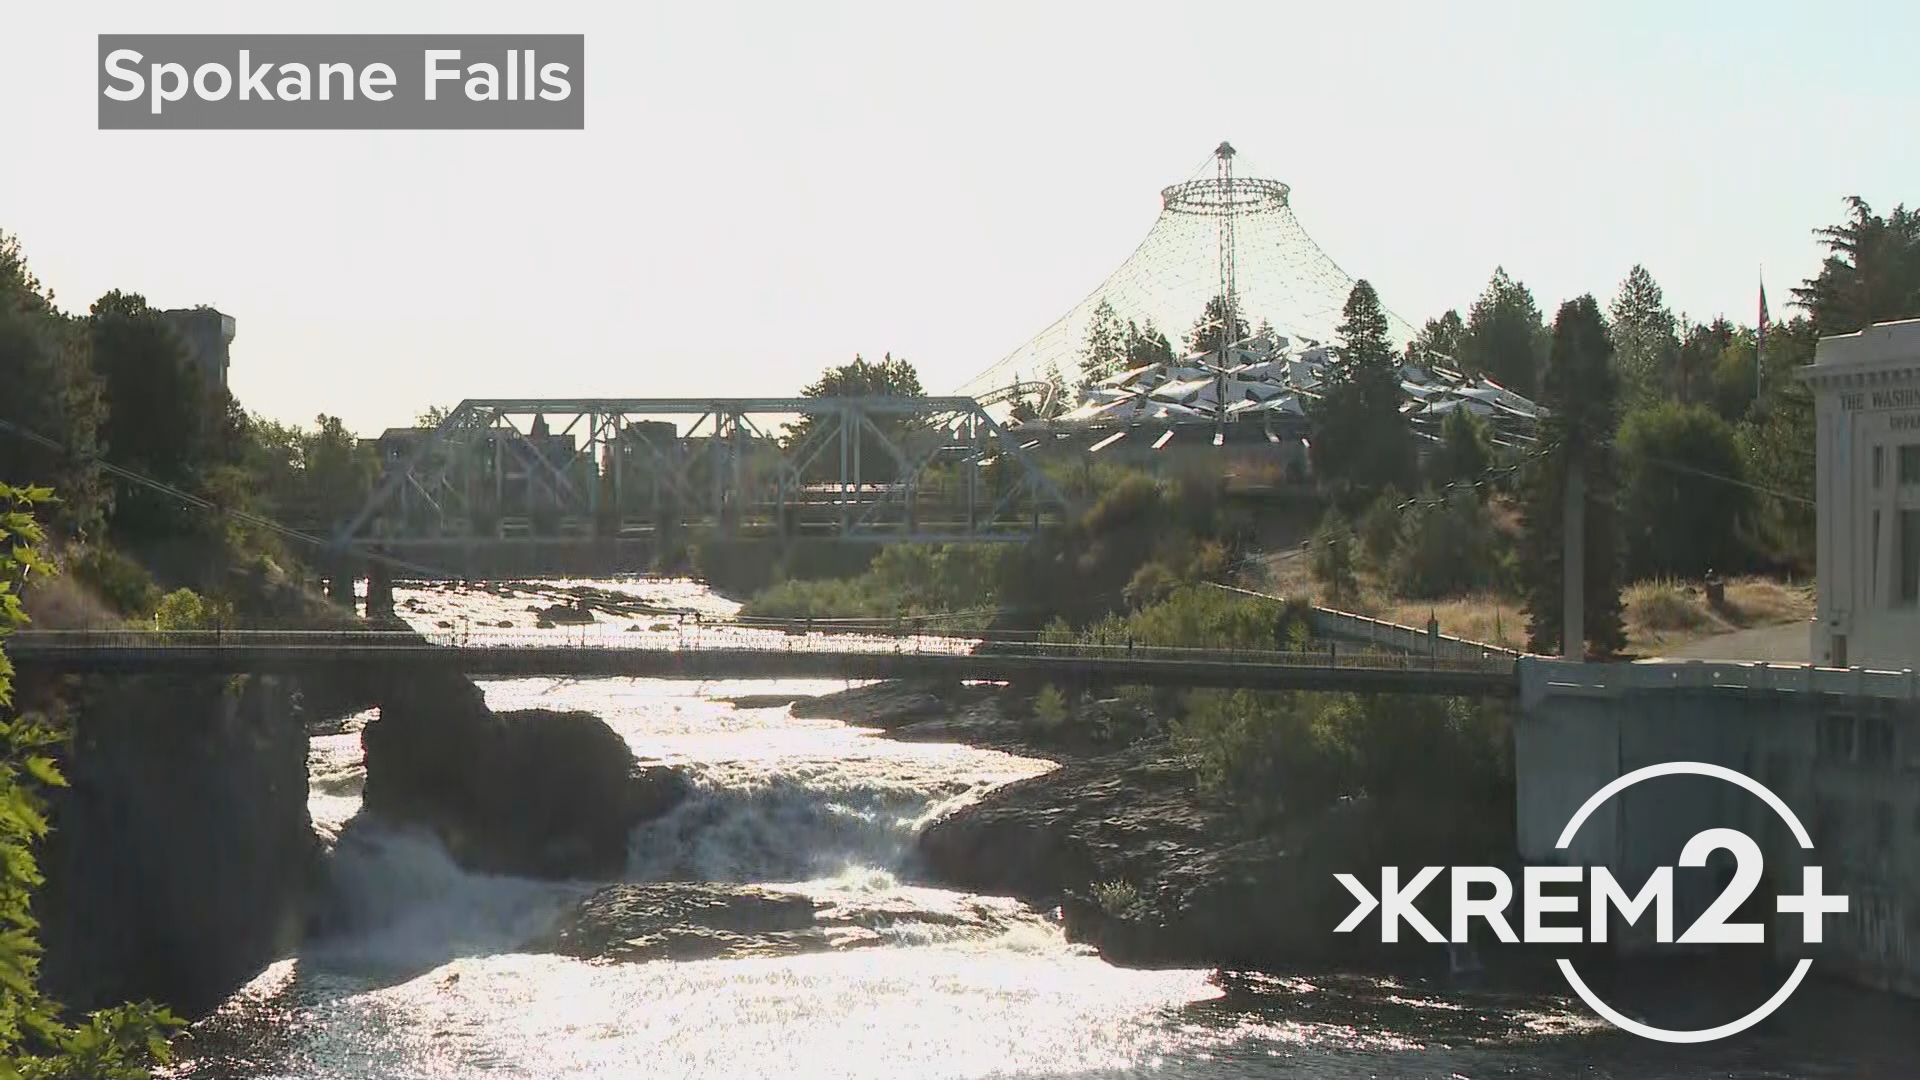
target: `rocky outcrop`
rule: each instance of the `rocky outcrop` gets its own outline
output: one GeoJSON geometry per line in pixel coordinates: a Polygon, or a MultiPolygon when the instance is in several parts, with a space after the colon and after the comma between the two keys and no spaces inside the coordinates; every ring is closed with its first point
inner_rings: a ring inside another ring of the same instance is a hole
{"type": "Polygon", "coordinates": [[[890,730],[917,720],[949,716],[953,712],[954,700],[964,689],[956,685],[928,684],[904,681],[885,681],[793,702],[792,712],[795,717],[833,719],[858,727],[870,727],[890,730]]]}
{"type": "Polygon", "coordinates": [[[1019,898],[1041,909],[1060,908],[1069,939],[1093,945],[1111,962],[1140,966],[1206,966],[1277,971],[1325,962],[1408,969],[1447,963],[1444,951],[1421,942],[1390,946],[1332,932],[1354,903],[1333,875],[1344,872],[1377,883],[1381,866],[1500,862],[1512,846],[1469,808],[1402,805],[1365,798],[1343,800],[1324,810],[1281,825],[1255,823],[1227,802],[1205,796],[1187,762],[1159,739],[1148,738],[1116,751],[1067,759],[1053,772],[1005,786],[929,825],[918,838],[919,855],[935,880],[944,885],[1019,898]]]}
{"type": "Polygon", "coordinates": [[[307,741],[297,696],[284,681],[256,676],[248,679],[176,679],[86,680],[66,693],[75,737],[61,764],[70,786],[50,792],[52,831],[40,854],[47,883],[35,902],[45,946],[43,985],[54,997],[81,1010],[132,1000],[160,1001],[189,1016],[207,1012],[299,941],[304,899],[318,853],[307,811],[307,741]]]}
{"type": "Polygon", "coordinates": [[[1072,701],[1067,717],[1040,717],[1029,689],[880,683],[794,703],[794,715],[838,718],[903,740],[957,742],[1062,762],[1050,773],[1007,785],[927,826],[916,839],[923,870],[939,885],[1017,898],[1041,910],[1059,910],[1070,940],[1093,945],[1111,962],[1137,966],[1207,966],[1248,970],[1292,970],[1321,963],[1409,970],[1447,964],[1446,952],[1421,942],[1389,947],[1332,931],[1352,908],[1352,898],[1333,876],[1344,871],[1377,883],[1381,865],[1498,864],[1510,859],[1510,806],[1478,807],[1353,798],[1282,824],[1255,822],[1228,801],[1204,794],[1188,761],[1173,750],[1151,705],[1129,698],[1072,701]]]}
{"type": "Polygon", "coordinates": [[[553,879],[618,877],[624,868],[630,829],[674,807],[688,793],[684,779],[671,768],[641,765],[620,735],[590,713],[532,710],[495,714],[486,705],[481,691],[462,675],[429,672],[385,688],[380,716],[361,731],[366,765],[363,810],[393,823],[423,826],[434,832],[460,865],[475,871],[553,879]]]}
{"type": "Polygon", "coordinates": [[[1006,930],[1014,913],[984,900],[935,911],[913,903],[872,896],[820,899],[800,893],[749,885],[662,883],[612,885],[585,899],[538,948],[580,958],[637,961],[661,959],[682,960],[770,956],[867,947],[885,943],[888,928],[910,923],[919,937],[939,928],[956,928],[969,937],[1006,930]]]}
{"type": "Polygon", "coordinates": [[[833,936],[815,922],[818,906],[810,897],[751,886],[674,884],[612,886],[586,899],[544,946],[555,952],[586,959],[643,960],[700,960],[728,957],[789,955],[796,952],[878,943],[872,932],[833,936]]]}

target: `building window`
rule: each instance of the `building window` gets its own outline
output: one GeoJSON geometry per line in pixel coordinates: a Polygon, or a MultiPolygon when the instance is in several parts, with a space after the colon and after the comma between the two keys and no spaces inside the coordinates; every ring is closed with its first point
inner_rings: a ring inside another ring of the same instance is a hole
{"type": "Polygon", "coordinates": [[[1897,551],[1900,562],[1897,576],[1900,604],[1910,606],[1920,603],[1920,510],[1900,510],[1898,520],[1899,533],[1897,551]]]}
{"type": "Polygon", "coordinates": [[[1878,607],[1885,602],[1880,589],[1879,572],[1881,565],[1881,511],[1875,508],[1871,517],[1871,551],[1869,607],[1878,607]]]}
{"type": "Polygon", "coordinates": [[[1920,444],[1911,444],[1898,447],[1898,483],[1902,486],[1920,485],[1920,444]]]}
{"type": "Polygon", "coordinates": [[[1872,463],[1871,476],[1873,489],[1878,490],[1882,488],[1884,483],[1885,459],[1884,446],[1874,445],[1872,449],[1871,459],[1872,463]]]}

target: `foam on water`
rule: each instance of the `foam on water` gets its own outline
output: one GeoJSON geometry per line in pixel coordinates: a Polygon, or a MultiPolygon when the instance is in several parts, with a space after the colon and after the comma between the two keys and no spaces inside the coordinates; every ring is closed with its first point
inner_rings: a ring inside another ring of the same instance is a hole
{"type": "Polygon", "coordinates": [[[552,929],[562,913],[591,890],[591,885],[556,883],[470,873],[456,865],[436,839],[418,833],[356,823],[341,833],[331,854],[324,930],[303,955],[322,967],[373,973],[428,971],[455,957],[486,954],[519,948],[552,929]]]}
{"type": "MultiPolygon", "coordinates": [[[[685,768],[695,792],[679,809],[634,831],[628,876],[767,884],[812,896],[823,920],[874,928],[880,946],[778,958],[599,964],[526,950],[595,884],[556,884],[466,873],[431,838],[354,821],[364,777],[357,729],[312,739],[309,806],[317,828],[332,843],[329,929],[294,961],[274,965],[183,1041],[179,1076],[202,1080],[449,1080],[479,1076],[598,1080],[638,1076],[916,1078],[1050,1077],[1329,1078],[1587,1074],[1604,1052],[1606,1074],[1665,1080],[1704,1072],[1636,1055],[1633,1041],[1598,1042],[1590,1018],[1557,999],[1466,999],[1348,977],[1341,983],[1271,980],[1260,1005],[1225,997],[1206,972],[1119,970],[1067,942],[1054,921],[1014,901],[914,885],[913,836],[929,819],[1050,764],[966,747],[897,743],[835,721],[795,719],[787,708],[733,708],[722,697],[826,693],[847,684],[535,679],[486,684],[493,708],[584,709],[606,718],[643,758],[685,768]]],[[[527,605],[552,603],[553,588],[503,595],[475,590],[406,590],[417,627],[456,618],[529,623],[527,605]]],[[[659,607],[718,616],[732,605],[687,582],[587,582],[659,607]]],[[[1720,1075],[1810,1076],[1775,1042],[1715,1061],[1720,1075]]],[[[1869,1026],[1901,1040],[1916,1024],[1905,1013],[1869,1026]]],[[[1865,1061],[1870,1040],[1855,1033],[1839,1059],[1865,1061]]]]}
{"type": "MultiPolygon", "coordinates": [[[[794,718],[789,708],[736,708],[724,699],[739,694],[806,695],[842,689],[839,682],[700,684],[627,679],[594,680],[528,679],[484,684],[491,708],[585,709],[606,718],[643,759],[671,763],[686,772],[694,790],[681,805],[632,834],[626,879],[639,882],[688,881],[776,885],[807,893],[824,905],[886,912],[881,936],[904,945],[1008,940],[1010,949],[1070,951],[1056,926],[1016,902],[912,886],[914,837],[927,822],[1001,784],[1045,771],[1051,764],[968,747],[893,742],[834,720],[794,718]]],[[[466,873],[432,838],[355,818],[365,775],[357,722],[311,740],[309,808],[317,829],[331,846],[331,887],[323,917],[324,936],[308,954],[309,961],[332,968],[413,970],[461,956],[521,949],[595,885],[559,885],[466,873]]]]}

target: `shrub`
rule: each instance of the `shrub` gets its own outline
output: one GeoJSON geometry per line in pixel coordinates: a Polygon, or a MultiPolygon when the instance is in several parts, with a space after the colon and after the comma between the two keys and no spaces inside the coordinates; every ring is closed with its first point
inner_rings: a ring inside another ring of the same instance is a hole
{"type": "Polygon", "coordinates": [[[1410,513],[1388,565],[1388,577],[1396,593],[1416,599],[1435,599],[1465,594],[1497,586],[1502,564],[1502,538],[1485,503],[1471,490],[1455,490],[1443,502],[1425,498],[1419,508],[1410,513]]]}
{"type": "Polygon", "coordinates": [[[164,631],[190,631],[215,629],[232,622],[232,612],[224,603],[202,596],[190,589],[182,588],[165,595],[155,608],[154,620],[156,629],[164,631]]]}
{"type": "Polygon", "coordinates": [[[1331,509],[1323,519],[1312,540],[1310,568],[1313,578],[1326,589],[1332,601],[1339,604],[1358,596],[1358,585],[1354,563],[1355,538],[1345,518],[1331,509]]]}
{"type": "Polygon", "coordinates": [[[1095,884],[1092,889],[1093,898],[1104,914],[1111,918],[1124,918],[1133,913],[1140,901],[1140,894],[1135,886],[1123,880],[1110,880],[1095,884]]]}
{"type": "Polygon", "coordinates": [[[1395,489],[1387,488],[1371,503],[1358,521],[1357,532],[1361,554],[1369,567],[1377,571],[1385,571],[1400,540],[1402,529],[1404,497],[1395,489]]]}
{"type": "Polygon", "coordinates": [[[1495,707],[1459,699],[1338,694],[1201,691],[1190,694],[1186,711],[1173,726],[1174,745],[1191,760],[1203,789],[1229,799],[1257,818],[1311,813],[1343,795],[1370,793],[1397,799],[1448,801],[1467,796],[1492,803],[1510,797],[1511,770],[1507,754],[1507,718],[1495,707]]]}
{"type": "Polygon", "coordinates": [[[1664,575],[1699,576],[1710,570],[1731,571],[1743,563],[1749,554],[1742,537],[1748,527],[1753,499],[1744,484],[1746,463],[1731,427],[1706,407],[1667,401],[1630,412],[1621,424],[1617,442],[1620,478],[1620,513],[1629,575],[1647,577],[1664,575]]]}
{"type": "Polygon", "coordinates": [[[162,594],[150,574],[137,562],[112,548],[101,545],[88,545],[69,559],[69,570],[73,577],[91,588],[107,606],[122,616],[144,618],[158,608],[162,594]]]}
{"type": "MultiPolygon", "coordinates": [[[[0,976],[7,989],[0,997],[0,1075],[65,1080],[144,1080],[153,1064],[165,1064],[171,1055],[166,1036],[182,1024],[173,1014],[151,1005],[120,1006],[73,1018],[38,986],[38,966],[42,952],[34,910],[35,891],[43,882],[33,850],[49,829],[44,790],[66,785],[53,756],[65,738],[36,715],[8,713],[0,724],[0,976]]],[[[52,569],[36,550],[43,536],[31,513],[35,503],[50,497],[46,490],[15,489],[0,483],[0,642],[26,619],[17,597],[27,578],[52,569]]],[[[0,649],[0,707],[12,706],[11,669],[0,649]]]]}
{"type": "Polygon", "coordinates": [[[854,579],[787,580],[770,586],[743,605],[741,614],[746,617],[802,620],[812,618],[881,618],[898,613],[897,598],[884,594],[872,579],[863,577],[854,579]]]}
{"type": "Polygon", "coordinates": [[[1624,613],[1629,623],[1655,633],[1688,632],[1712,625],[1716,619],[1706,608],[1703,599],[1695,596],[1683,584],[1671,579],[1661,579],[1635,583],[1626,589],[1623,599],[1624,613]]]}
{"type": "Polygon", "coordinates": [[[1069,714],[1068,704],[1062,692],[1051,684],[1046,684],[1036,695],[1032,704],[1032,718],[1035,729],[1043,733],[1054,733],[1064,726],[1069,714]]]}
{"type": "Polygon", "coordinates": [[[1206,585],[1182,585],[1162,600],[1125,616],[1110,617],[1091,626],[1077,639],[1091,644],[1120,645],[1131,643],[1146,646],[1270,651],[1296,648],[1303,644],[1307,632],[1306,605],[1299,601],[1277,602],[1269,598],[1242,594],[1206,585]]]}
{"type": "Polygon", "coordinates": [[[1162,601],[1178,586],[1180,580],[1164,564],[1156,561],[1142,565],[1136,572],[1126,587],[1125,597],[1129,605],[1137,610],[1162,601]]]}

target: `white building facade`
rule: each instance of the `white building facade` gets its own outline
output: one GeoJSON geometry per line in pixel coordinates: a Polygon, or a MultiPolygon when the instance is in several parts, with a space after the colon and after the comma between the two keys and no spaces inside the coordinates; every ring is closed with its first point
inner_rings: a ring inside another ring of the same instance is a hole
{"type": "Polygon", "coordinates": [[[1817,421],[1817,616],[1812,631],[1811,658],[1817,665],[1888,670],[1920,669],[1920,319],[1876,325],[1856,333],[1825,338],[1818,343],[1814,364],[1801,372],[1815,393],[1817,421]]]}

